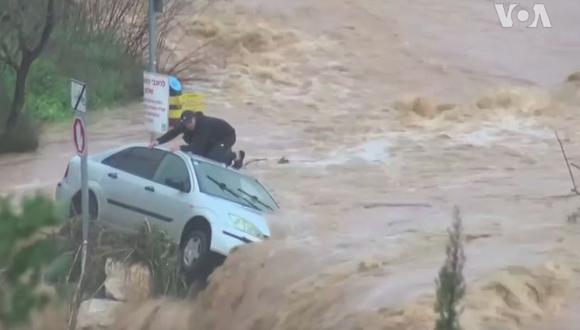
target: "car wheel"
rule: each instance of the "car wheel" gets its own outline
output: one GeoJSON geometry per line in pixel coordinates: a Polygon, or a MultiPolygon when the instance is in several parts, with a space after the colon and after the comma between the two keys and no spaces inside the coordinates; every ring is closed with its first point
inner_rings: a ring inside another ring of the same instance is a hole
{"type": "Polygon", "coordinates": [[[208,275],[208,271],[210,263],[211,256],[209,248],[209,236],[205,231],[198,229],[193,229],[185,235],[181,248],[181,262],[183,270],[188,280],[191,281],[202,278],[208,275]]]}
{"type": "MultiPolygon", "coordinates": [[[[82,205],[81,194],[79,191],[73,198],[70,205],[70,218],[77,217],[82,217],[82,205]]],[[[89,192],[89,216],[90,220],[96,220],[98,217],[98,203],[94,194],[95,193],[89,192]]]]}

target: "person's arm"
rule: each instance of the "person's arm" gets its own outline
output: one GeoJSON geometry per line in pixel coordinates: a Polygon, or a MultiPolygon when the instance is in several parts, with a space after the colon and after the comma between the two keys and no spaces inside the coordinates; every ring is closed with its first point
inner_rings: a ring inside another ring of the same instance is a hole
{"type": "Polygon", "coordinates": [[[182,125],[178,125],[167,132],[158,138],[156,139],[158,143],[159,144],[163,144],[168,142],[172,140],[181,134],[184,133],[184,126],[182,125]]]}

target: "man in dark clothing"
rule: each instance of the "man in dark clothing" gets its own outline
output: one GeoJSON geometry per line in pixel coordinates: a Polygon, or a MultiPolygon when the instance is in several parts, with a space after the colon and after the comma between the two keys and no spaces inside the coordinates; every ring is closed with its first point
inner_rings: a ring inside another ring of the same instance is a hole
{"type": "Polygon", "coordinates": [[[228,123],[222,119],[206,116],[201,112],[195,112],[187,110],[182,113],[179,124],[151,143],[150,147],[152,147],[169,142],[181,134],[183,134],[183,140],[188,144],[180,147],[183,152],[191,152],[200,156],[219,162],[224,163],[228,166],[238,169],[242,167],[245,155],[245,151],[233,152],[231,148],[236,143],[236,133],[234,128],[228,123]]]}

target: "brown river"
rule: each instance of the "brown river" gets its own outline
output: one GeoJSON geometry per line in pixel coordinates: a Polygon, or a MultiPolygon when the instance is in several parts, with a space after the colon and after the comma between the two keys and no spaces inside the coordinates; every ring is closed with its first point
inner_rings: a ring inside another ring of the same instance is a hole
{"type": "MultiPolygon", "coordinates": [[[[416,0],[231,0],[199,16],[184,11],[172,46],[178,54],[212,38],[211,55],[220,59],[201,73],[204,82],[193,82],[188,88],[204,90],[208,96],[208,113],[231,121],[238,128],[238,145],[248,152],[248,171],[263,180],[279,200],[284,211],[272,221],[273,239],[236,251],[212,277],[208,288],[193,302],[154,301],[135,307],[120,319],[120,329],[140,329],[148,313],[161,306],[149,329],[281,330],[340,329],[433,329],[434,281],[445,257],[446,229],[451,223],[454,205],[461,209],[465,231],[467,293],[462,318],[464,329],[526,329],[549,330],[580,329],[580,319],[575,312],[580,306],[580,224],[566,219],[580,207],[580,198],[570,193],[572,184],[553,131],[558,130],[571,160],[580,164],[580,76],[567,78],[580,69],[580,1],[553,0],[545,4],[553,28],[527,28],[516,21],[513,28],[502,28],[492,1],[416,0]],[[286,164],[277,163],[282,156],[290,161],[286,164]]],[[[73,152],[69,124],[47,127],[42,148],[35,154],[0,157],[0,193],[21,196],[40,189],[51,193],[73,152]]],[[[94,113],[90,121],[90,152],[126,143],[146,140],[139,104],[118,110],[94,113]]]]}

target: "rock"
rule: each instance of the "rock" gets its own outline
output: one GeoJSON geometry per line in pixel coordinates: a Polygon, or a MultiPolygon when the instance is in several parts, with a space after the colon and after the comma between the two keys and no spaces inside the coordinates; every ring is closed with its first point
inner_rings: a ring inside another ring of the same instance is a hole
{"type": "Polygon", "coordinates": [[[437,114],[437,109],[434,103],[430,100],[426,98],[420,97],[414,100],[416,101],[413,103],[412,110],[417,114],[422,117],[430,118],[434,118],[437,114]]]}
{"type": "Polygon", "coordinates": [[[290,161],[285,157],[281,157],[283,158],[279,159],[278,164],[288,164],[290,161]]]}
{"type": "Polygon", "coordinates": [[[424,97],[407,97],[406,99],[398,101],[394,103],[394,109],[400,111],[404,113],[413,113],[423,118],[432,119],[439,115],[442,112],[448,111],[453,109],[457,106],[453,104],[442,104],[438,105],[434,100],[424,97]]]}
{"type": "Polygon", "coordinates": [[[485,96],[481,98],[476,102],[476,106],[480,109],[491,109],[494,105],[494,103],[490,96],[485,96]]]}
{"type": "Polygon", "coordinates": [[[106,293],[107,297],[120,301],[140,301],[148,299],[152,296],[152,277],[148,267],[141,264],[126,265],[125,263],[116,261],[108,257],[105,266],[105,272],[106,276],[105,285],[106,293]]]}
{"type": "Polygon", "coordinates": [[[579,209],[567,216],[567,222],[570,224],[575,224],[579,222],[580,218],[580,209],[579,209]]]}
{"type": "Polygon", "coordinates": [[[118,307],[122,306],[123,303],[115,301],[103,299],[92,299],[81,302],[77,318],[77,330],[93,330],[106,329],[114,323],[115,319],[115,313],[118,307]]]}
{"type": "Polygon", "coordinates": [[[580,82],[580,70],[579,72],[575,72],[569,75],[567,79],[568,82],[580,82]]]}

